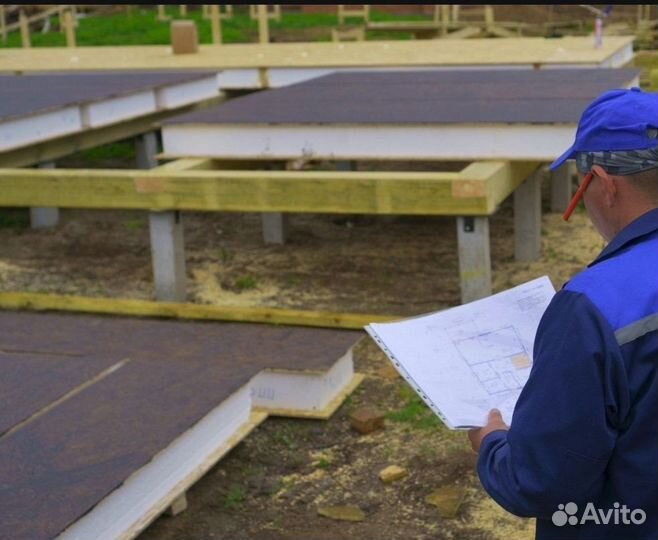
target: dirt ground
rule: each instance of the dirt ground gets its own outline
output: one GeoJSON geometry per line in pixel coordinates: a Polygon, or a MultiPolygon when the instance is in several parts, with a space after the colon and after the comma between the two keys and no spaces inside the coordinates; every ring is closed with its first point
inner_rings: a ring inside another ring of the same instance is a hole
{"type": "MultiPolygon", "coordinates": [[[[219,539],[338,539],[342,538],[522,540],[532,538],[535,523],[509,515],[485,496],[474,471],[474,457],[463,434],[446,430],[400,378],[392,376],[385,357],[365,335],[354,353],[357,370],[367,375],[363,383],[329,421],[271,418],[255,430],[188,492],[189,509],[176,517],[161,517],[140,536],[140,540],[219,539]],[[387,413],[385,430],[362,436],[349,427],[348,413],[361,405],[375,405],[387,413]],[[338,521],[317,514],[322,505],[356,505],[364,512],[363,521],[338,521]],[[437,489],[449,489],[461,504],[446,518],[424,498],[437,489]],[[391,463],[408,468],[408,477],[388,485],[379,481],[378,472],[391,463]]],[[[409,316],[455,305],[459,303],[455,218],[330,215],[290,215],[288,220],[289,236],[284,246],[263,246],[258,214],[214,214],[186,213],[184,217],[190,302],[248,306],[269,306],[409,316]]],[[[152,293],[147,217],[141,212],[63,210],[61,224],[53,230],[29,230],[26,210],[0,212],[0,290],[30,291],[149,299],[152,293]]],[[[568,224],[559,215],[544,213],[541,260],[528,264],[514,262],[512,206],[509,199],[491,219],[491,246],[495,292],[547,273],[557,288],[598,254],[604,245],[582,212],[576,213],[568,224]]]]}

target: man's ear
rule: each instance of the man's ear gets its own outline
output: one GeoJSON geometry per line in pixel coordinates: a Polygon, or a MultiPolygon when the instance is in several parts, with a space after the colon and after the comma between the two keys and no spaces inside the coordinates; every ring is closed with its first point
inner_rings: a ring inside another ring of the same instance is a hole
{"type": "Polygon", "coordinates": [[[599,178],[600,185],[604,200],[609,209],[615,205],[618,191],[617,182],[614,176],[611,175],[599,165],[595,165],[591,168],[594,175],[599,178]]]}

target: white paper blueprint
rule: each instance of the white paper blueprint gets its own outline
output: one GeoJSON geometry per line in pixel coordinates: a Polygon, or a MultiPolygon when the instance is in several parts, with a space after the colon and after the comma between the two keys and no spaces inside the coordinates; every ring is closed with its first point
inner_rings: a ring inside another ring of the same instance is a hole
{"type": "Polygon", "coordinates": [[[532,364],[533,343],[539,322],[555,291],[548,277],[544,276],[508,290],[474,302],[439,312],[391,323],[374,323],[367,326],[366,330],[386,353],[400,373],[450,429],[462,429],[485,425],[488,413],[493,408],[499,408],[507,425],[511,423],[513,410],[521,390],[528,378],[532,364]]]}

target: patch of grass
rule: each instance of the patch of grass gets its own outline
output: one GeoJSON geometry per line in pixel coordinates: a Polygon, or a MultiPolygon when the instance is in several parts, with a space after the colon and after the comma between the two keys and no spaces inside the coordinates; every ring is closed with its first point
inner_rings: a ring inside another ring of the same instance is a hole
{"type": "Polygon", "coordinates": [[[241,504],[244,500],[246,495],[246,491],[244,487],[238,484],[232,484],[229,489],[225,497],[224,502],[224,507],[228,509],[237,509],[241,504]]]}
{"type": "Polygon", "coordinates": [[[317,467],[322,469],[326,469],[330,467],[331,463],[328,459],[324,458],[321,458],[317,464],[317,467]]]}
{"type": "Polygon", "coordinates": [[[132,230],[143,229],[145,226],[145,222],[141,219],[133,219],[124,222],[124,225],[127,229],[132,230]]]}
{"type": "Polygon", "coordinates": [[[235,287],[240,291],[253,289],[257,288],[257,280],[253,276],[249,275],[245,275],[240,277],[235,280],[235,287]]]}
{"type": "MultiPolygon", "coordinates": [[[[166,5],[165,10],[171,20],[159,22],[155,5],[144,5],[137,7],[133,6],[129,14],[124,8],[80,18],[76,30],[76,42],[78,46],[143,45],[170,45],[170,21],[178,19],[187,19],[196,22],[200,44],[208,44],[212,42],[210,20],[202,18],[202,9],[189,5],[186,17],[180,17],[178,5],[166,5]]],[[[327,42],[330,28],[338,25],[337,13],[304,13],[283,11],[281,21],[270,20],[270,31],[318,28],[327,28],[327,35],[317,35],[315,40],[327,42]]],[[[232,19],[222,19],[222,43],[256,42],[258,34],[258,22],[250,18],[247,7],[235,6],[232,19]]],[[[39,27],[33,27],[31,33],[31,47],[65,47],[65,34],[59,30],[59,19],[56,15],[51,18],[51,26],[48,32],[42,33],[39,27]]],[[[413,14],[402,16],[371,10],[371,21],[406,20],[431,20],[431,16],[413,14]]],[[[377,32],[377,39],[409,39],[413,34],[398,32],[377,32]]],[[[0,43],[0,47],[18,48],[22,46],[19,32],[12,32],[9,36],[6,44],[0,43]]],[[[355,18],[346,20],[347,24],[364,24],[361,18],[355,18]]]]}
{"type": "Polygon", "coordinates": [[[129,141],[121,141],[100,146],[84,150],[80,152],[80,157],[86,161],[93,162],[114,159],[135,159],[135,147],[133,143],[129,141]]]}
{"type": "Polygon", "coordinates": [[[417,394],[408,386],[404,386],[400,388],[400,393],[405,401],[405,405],[398,410],[387,413],[386,418],[396,422],[404,423],[414,428],[421,429],[439,429],[441,426],[440,421],[436,415],[425,404],[417,394]]]}
{"type": "Polygon", "coordinates": [[[295,438],[294,428],[289,426],[283,425],[275,432],[273,436],[274,440],[285,445],[287,449],[293,451],[297,449],[298,445],[295,438]]]}
{"type": "Polygon", "coordinates": [[[234,254],[231,252],[226,248],[222,247],[219,252],[219,256],[223,264],[224,263],[228,263],[234,258],[234,254]]]}

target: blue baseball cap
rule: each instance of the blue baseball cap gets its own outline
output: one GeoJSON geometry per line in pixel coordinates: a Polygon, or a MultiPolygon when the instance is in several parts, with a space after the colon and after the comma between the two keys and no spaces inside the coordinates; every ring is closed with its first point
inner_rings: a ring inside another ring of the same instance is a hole
{"type": "Polygon", "coordinates": [[[655,131],[658,127],[658,93],[643,92],[640,88],[634,87],[630,89],[622,89],[607,91],[594,100],[585,110],[580,119],[573,145],[550,165],[551,170],[558,168],[568,159],[574,159],[579,152],[643,150],[658,147],[658,140],[655,136],[655,131]]]}

